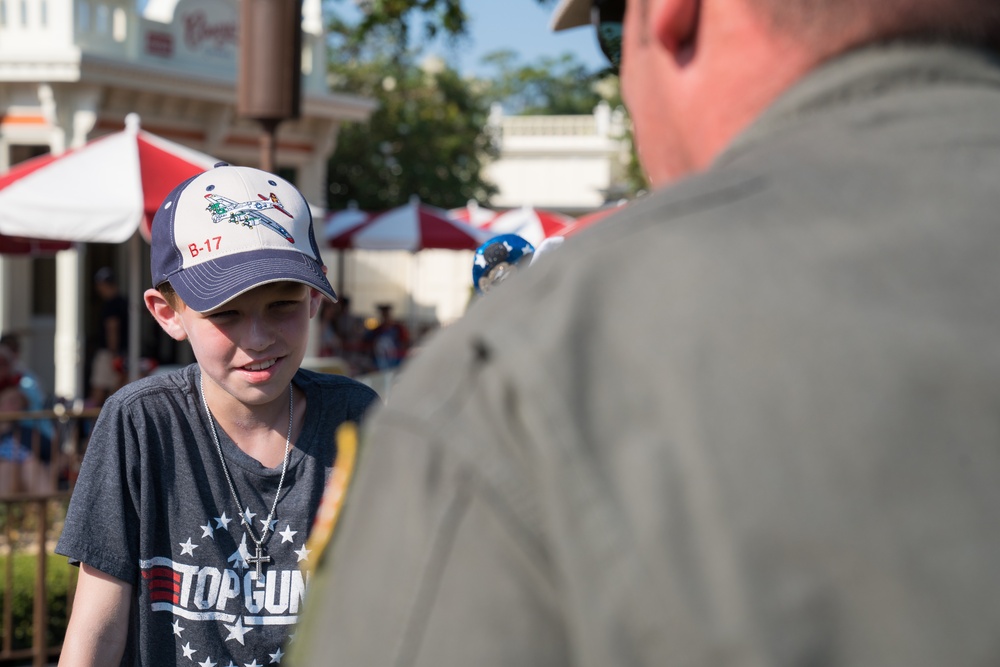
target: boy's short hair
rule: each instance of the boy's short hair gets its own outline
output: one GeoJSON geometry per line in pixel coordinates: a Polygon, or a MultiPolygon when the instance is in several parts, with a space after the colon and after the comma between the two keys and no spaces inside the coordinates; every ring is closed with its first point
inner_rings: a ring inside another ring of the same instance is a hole
{"type": "Polygon", "coordinates": [[[308,203],[295,187],[279,176],[257,169],[221,163],[214,168],[184,181],[168,195],[154,216],[151,239],[151,269],[153,286],[168,282],[187,307],[199,312],[209,311],[260,285],[282,281],[304,283],[336,302],[336,296],[322,269],[323,264],[316,241],[308,203]]]}
{"type": "Polygon", "coordinates": [[[177,310],[182,306],[185,305],[178,295],[176,293],[169,281],[165,281],[157,286],[156,288],[160,293],[162,297],[172,309],[177,310]]]}

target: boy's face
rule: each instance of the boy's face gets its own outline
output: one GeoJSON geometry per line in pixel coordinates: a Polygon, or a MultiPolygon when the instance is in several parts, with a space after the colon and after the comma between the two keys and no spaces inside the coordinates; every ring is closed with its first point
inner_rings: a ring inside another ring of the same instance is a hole
{"type": "Polygon", "coordinates": [[[260,286],[211,311],[200,313],[183,306],[173,312],[175,329],[163,326],[174,338],[187,338],[203,373],[206,395],[215,402],[235,399],[245,405],[261,405],[277,399],[287,400],[288,385],[301,363],[305,353],[309,330],[309,319],[317,314],[322,295],[303,284],[292,282],[280,282],[260,286]]]}

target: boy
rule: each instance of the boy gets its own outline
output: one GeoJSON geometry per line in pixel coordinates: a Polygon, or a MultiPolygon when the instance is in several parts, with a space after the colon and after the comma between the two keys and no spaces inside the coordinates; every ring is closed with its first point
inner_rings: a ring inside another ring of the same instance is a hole
{"type": "Polygon", "coordinates": [[[351,379],[301,370],[310,319],[316,315],[322,298],[336,299],[319,256],[307,202],[290,183],[260,170],[222,164],[177,186],[153,217],[151,264],[154,289],[145,291],[146,307],[171,338],[190,341],[197,363],[181,370],[132,383],[109,398],[95,426],[57,550],[81,565],[78,589],[59,665],[169,665],[197,663],[207,667],[278,664],[283,654],[283,644],[297,618],[307,583],[301,568],[311,559],[305,542],[335,457],[334,431],[343,421],[358,421],[378,396],[371,389],[351,379]]]}

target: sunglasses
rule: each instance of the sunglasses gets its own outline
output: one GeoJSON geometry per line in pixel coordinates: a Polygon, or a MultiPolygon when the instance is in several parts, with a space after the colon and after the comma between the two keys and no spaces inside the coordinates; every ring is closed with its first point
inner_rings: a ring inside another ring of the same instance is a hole
{"type": "Polygon", "coordinates": [[[596,31],[598,42],[602,51],[609,61],[613,72],[618,75],[622,52],[622,28],[625,11],[625,0],[594,0],[592,7],[591,18],[596,31]]]}

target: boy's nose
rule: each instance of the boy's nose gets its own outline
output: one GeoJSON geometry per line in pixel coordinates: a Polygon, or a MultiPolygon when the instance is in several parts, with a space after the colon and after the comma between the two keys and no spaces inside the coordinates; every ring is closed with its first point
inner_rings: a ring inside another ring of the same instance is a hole
{"type": "Polygon", "coordinates": [[[248,349],[261,350],[265,349],[271,345],[275,339],[274,331],[273,327],[269,325],[265,318],[259,317],[254,317],[250,319],[244,343],[248,349]]]}

